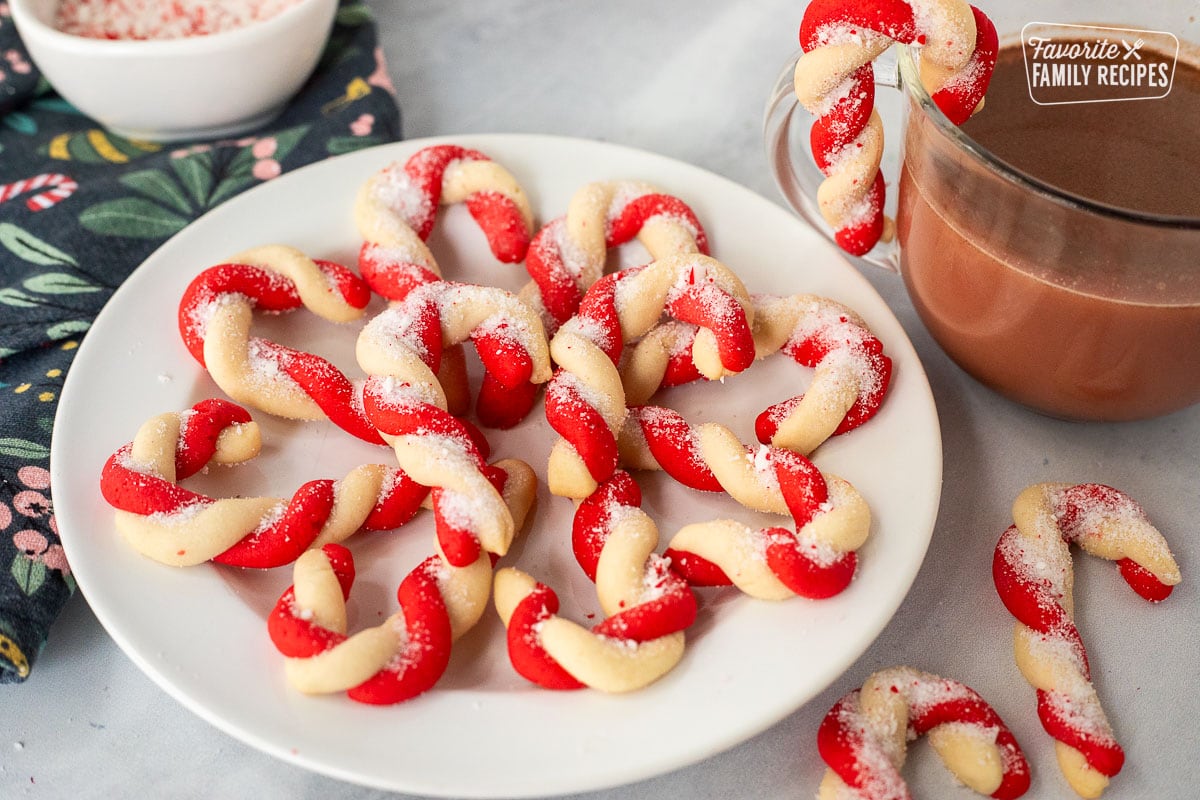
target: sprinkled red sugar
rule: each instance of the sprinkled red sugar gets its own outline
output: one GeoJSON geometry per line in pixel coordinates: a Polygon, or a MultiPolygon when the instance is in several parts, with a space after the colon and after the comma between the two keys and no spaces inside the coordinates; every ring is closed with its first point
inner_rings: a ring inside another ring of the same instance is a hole
{"type": "Polygon", "coordinates": [[[58,7],[55,26],[65,33],[88,38],[150,40],[174,39],[208,35],[232,30],[268,19],[297,4],[301,0],[172,0],[166,3],[159,0],[62,0],[58,7]]]}

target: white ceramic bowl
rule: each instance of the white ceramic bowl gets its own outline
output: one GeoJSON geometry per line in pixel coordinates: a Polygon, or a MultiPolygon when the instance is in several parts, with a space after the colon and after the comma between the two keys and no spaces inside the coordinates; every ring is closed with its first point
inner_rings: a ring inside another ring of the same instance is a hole
{"type": "Polygon", "coordinates": [[[126,137],[163,141],[227,136],[262,125],[278,114],[314,70],[329,34],[338,0],[304,0],[271,18],[223,33],[172,40],[100,40],[65,34],[53,26],[58,0],[8,0],[13,19],[33,60],[53,87],[68,101],[112,131],[126,137]]]}

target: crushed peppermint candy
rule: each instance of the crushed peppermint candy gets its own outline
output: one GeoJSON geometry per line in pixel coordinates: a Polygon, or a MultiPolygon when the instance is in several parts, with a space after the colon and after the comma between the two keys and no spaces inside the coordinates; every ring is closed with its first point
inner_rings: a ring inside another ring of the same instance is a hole
{"type": "Polygon", "coordinates": [[[274,17],[303,0],[173,0],[167,3],[156,0],[62,0],[58,6],[54,27],[65,33],[86,38],[117,40],[167,40],[211,35],[237,29],[274,17]]]}

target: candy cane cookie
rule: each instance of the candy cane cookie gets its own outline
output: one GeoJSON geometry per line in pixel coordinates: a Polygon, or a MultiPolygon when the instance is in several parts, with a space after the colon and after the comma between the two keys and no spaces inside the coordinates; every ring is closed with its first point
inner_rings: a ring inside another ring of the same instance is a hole
{"type": "MultiPolygon", "coordinates": [[[[808,455],[828,438],[857,428],[875,415],[881,405],[891,378],[892,364],[881,343],[858,314],[838,302],[811,295],[776,296],[755,295],[753,332],[756,360],[780,352],[815,372],[805,392],[766,408],[756,419],[755,432],[760,442],[808,455]]],[[[670,322],[654,330],[634,346],[620,368],[627,402],[631,406],[645,404],[660,390],[702,378],[691,359],[691,346],[698,329],[693,325],[670,322]]]]}
{"type": "Polygon", "coordinates": [[[447,358],[453,366],[461,363],[461,344],[469,338],[475,345],[485,370],[476,401],[476,411],[482,425],[495,428],[510,428],[529,412],[532,394],[551,377],[549,350],[543,327],[537,314],[512,294],[498,288],[440,281],[416,288],[407,297],[379,315],[359,336],[359,362],[369,374],[405,376],[437,395],[437,405],[461,417],[470,398],[465,372],[457,367],[447,370],[447,358]],[[380,354],[378,366],[363,361],[365,351],[380,354]]]}
{"type": "Polygon", "coordinates": [[[674,668],[683,656],[685,645],[684,633],[679,631],[648,639],[638,639],[638,629],[626,625],[615,629],[602,622],[590,630],[559,615],[559,600],[553,590],[517,568],[505,568],[496,573],[494,593],[497,610],[506,627],[510,659],[521,675],[547,689],[575,689],[588,687],[611,693],[634,691],[653,683],[674,668]]]}
{"type": "MultiPolygon", "coordinates": [[[[335,543],[306,552],[295,563],[292,586],[285,590],[268,618],[268,632],[277,649],[285,656],[285,674],[290,685],[305,694],[325,694],[345,691],[350,699],[369,704],[394,704],[414,697],[433,687],[449,663],[453,643],[474,627],[486,609],[491,594],[493,555],[484,551],[465,566],[452,566],[440,552],[424,560],[403,579],[396,593],[400,609],[375,626],[348,636],[346,604],[354,581],[354,561],[348,549],[335,543]]],[[[518,461],[501,461],[495,482],[519,531],[536,494],[536,480],[528,466],[518,461]]]]}
{"type": "Polygon", "coordinates": [[[823,474],[809,459],[792,451],[763,445],[753,449],[745,446],[729,428],[712,422],[693,429],[679,413],[660,407],[632,408],[621,443],[622,464],[634,469],[662,469],[682,484],[699,490],[724,492],[748,509],[791,516],[795,530],[778,526],[756,529],[734,520],[719,520],[686,525],[671,538],[666,554],[692,585],[711,586],[735,585],[742,591],[758,599],[779,600],[798,595],[814,599],[834,596],[847,588],[856,571],[857,553],[869,536],[871,516],[865,500],[850,483],[834,475],[823,474]]]}
{"type": "Polygon", "coordinates": [[[1153,602],[1164,600],[1181,580],[1181,573],[1162,535],[1151,525],[1141,507],[1123,492],[1101,484],[1045,484],[1031,485],[1018,496],[1013,506],[1014,524],[1001,535],[993,558],[993,579],[1000,598],[1015,618],[1014,649],[1018,669],[1037,692],[1038,715],[1047,733],[1054,738],[1057,760],[1068,783],[1082,797],[1097,798],[1123,766],[1124,753],[1115,739],[1091,679],[1087,653],[1074,622],[1073,572],[1068,543],[1076,543],[1086,552],[1116,562],[1124,579],[1138,594],[1153,602]]]}
{"type": "MultiPolygon", "coordinates": [[[[525,258],[533,228],[532,213],[524,191],[509,172],[482,153],[452,145],[436,145],[419,150],[404,165],[392,164],[372,177],[358,192],[354,214],[363,241],[358,266],[371,288],[394,304],[404,300],[416,287],[443,281],[441,271],[424,241],[432,232],[439,204],[464,203],[483,230],[497,259],[516,264],[525,258]]],[[[479,391],[477,414],[486,427],[508,429],[526,417],[536,398],[537,384],[505,384],[490,369],[484,375],[479,391]]],[[[440,350],[438,375],[449,410],[460,416],[468,412],[470,400],[462,348],[450,343],[440,350]]]]}
{"type": "Polygon", "coordinates": [[[671,566],[670,560],[654,553],[659,538],[656,525],[641,509],[641,492],[628,473],[618,472],[576,508],[572,534],[573,549],[579,563],[596,586],[598,599],[606,618],[590,630],[558,615],[558,598],[552,589],[513,567],[498,572],[495,581],[495,606],[507,629],[508,654],[517,672],[536,684],[550,689],[577,689],[585,686],[608,692],[627,692],[645,687],[673,668],[683,656],[686,630],[696,618],[696,601],[686,582],[671,566]]]}
{"type": "Polygon", "coordinates": [[[993,24],[982,12],[960,0],[814,0],[807,6],[798,35],[803,52],[795,67],[794,84],[797,101],[816,117],[811,133],[811,147],[818,167],[826,176],[817,193],[818,207],[842,248],[855,255],[865,254],[882,237],[891,238],[890,224],[885,224],[883,209],[885,186],[878,167],[883,153],[883,126],[874,106],[874,59],[895,43],[920,47],[921,82],[940,110],[957,126],[980,108],[995,65],[999,41],[993,24]]]}
{"type": "MultiPolygon", "coordinates": [[[[530,245],[525,267],[533,280],[520,291],[520,296],[538,312],[549,336],[576,313],[585,292],[603,275],[608,251],[637,238],[654,260],[675,254],[694,253],[709,254],[707,235],[692,210],[682,200],[662,192],[652,185],[636,181],[605,181],[587,184],[573,195],[566,215],[551,221],[536,234],[530,245]]],[[[520,397],[509,395],[510,418],[483,421],[490,427],[509,428],[527,413],[536,400],[536,392],[526,385],[520,397]]],[[[494,385],[486,378],[480,394],[489,395],[496,392],[494,385]]]]}
{"type": "Polygon", "coordinates": [[[342,324],[362,318],[370,298],[370,288],[348,268],[332,262],[312,259],[294,248],[273,244],[243,252],[226,263],[206,269],[192,281],[183,294],[178,311],[178,327],[189,352],[227,395],[237,402],[292,420],[328,420],[362,440],[381,445],[382,440],[362,412],[361,389],[328,360],[250,335],[254,311],[277,313],[304,307],[326,320],[342,324]]]}
{"type": "MultiPolygon", "coordinates": [[[[306,552],[295,564],[292,584],[279,599],[267,620],[271,641],[286,659],[284,668],[289,684],[308,695],[347,692],[348,698],[377,705],[402,702],[430,689],[445,671],[451,656],[451,645],[479,623],[492,594],[492,569],[497,554],[480,551],[475,559],[458,567],[449,563],[442,550],[423,561],[403,579],[396,593],[401,608],[378,625],[347,636],[347,602],[354,579],[354,561],[347,548],[334,544],[306,552]]],[[[526,463],[507,460],[498,463],[492,480],[518,530],[523,527],[536,495],[536,477],[526,463]]]]}
{"type": "Polygon", "coordinates": [[[538,316],[513,294],[494,288],[439,281],[418,286],[399,302],[375,317],[361,332],[355,348],[359,365],[369,377],[364,388],[365,415],[393,448],[401,468],[417,482],[433,488],[434,512],[448,524],[438,530],[458,530],[457,547],[444,540],[442,544],[451,563],[459,566],[474,560],[478,548],[503,556],[514,534],[513,520],[496,489],[491,484],[478,440],[463,422],[447,411],[447,398],[437,376],[442,349],[472,339],[485,369],[501,386],[516,386],[524,382],[543,383],[551,376],[548,346],[538,316]]]}
{"type": "Polygon", "coordinates": [[[463,202],[483,231],[496,258],[505,263],[519,263],[525,258],[533,231],[533,216],[526,194],[514,177],[503,167],[478,151],[448,144],[425,147],[414,154],[403,164],[393,163],[371,177],[358,191],[353,215],[364,243],[360,249],[359,270],[373,290],[389,300],[401,300],[416,286],[441,279],[441,270],[425,242],[433,230],[439,206],[463,202]]]}
{"type": "Polygon", "coordinates": [[[143,423],[133,441],[119,449],[105,464],[101,477],[102,496],[116,509],[116,528],[134,549],[152,559],[172,566],[191,566],[210,561],[234,566],[268,568],[295,561],[308,548],[344,540],[360,530],[385,530],[399,527],[414,516],[428,491],[395,468],[379,464],[358,466],[340,480],[313,480],[300,487],[289,500],[272,497],[244,497],[217,499],[190,491],[177,484],[210,464],[233,464],[248,461],[258,454],[261,442],[258,426],[243,408],[218,398],[196,403],[189,411],[162,414],[143,423]]]}
{"type": "Polygon", "coordinates": [[[547,389],[545,408],[549,423],[561,437],[551,451],[548,478],[553,494],[579,499],[589,496],[618,466],[618,439],[627,414],[624,391],[618,366],[625,343],[641,337],[657,325],[664,312],[677,319],[701,326],[692,344],[692,359],[704,376],[714,380],[746,369],[754,360],[754,346],[751,325],[753,311],[745,287],[733,272],[711,257],[687,253],[603,277],[587,292],[577,315],[562,326],[551,341],[551,353],[559,368],[547,389]]]}
{"type": "Polygon", "coordinates": [[[345,691],[352,700],[377,705],[399,703],[431,689],[445,671],[451,654],[452,633],[443,593],[439,590],[436,558],[423,563],[407,575],[396,592],[400,610],[387,617],[383,623],[348,636],[346,604],[355,578],[353,557],[347,548],[333,544],[306,553],[295,563],[293,583],[280,597],[268,618],[268,633],[277,650],[285,657],[285,674],[289,684],[305,694],[325,694],[345,691]]]}
{"type": "Polygon", "coordinates": [[[817,737],[819,751],[828,768],[818,791],[819,800],[907,800],[911,797],[900,771],[906,759],[908,741],[925,734],[949,770],[965,785],[980,794],[1004,800],[1021,797],[1030,785],[1029,767],[1016,739],[999,716],[979,694],[961,683],[906,667],[894,667],[874,673],[858,688],[839,700],[822,720],[817,737]]]}
{"type": "Polygon", "coordinates": [[[566,215],[548,223],[533,237],[526,260],[526,268],[533,280],[521,293],[522,298],[543,312],[543,320],[551,335],[577,311],[584,294],[603,274],[608,250],[637,238],[649,253],[652,260],[683,253],[709,254],[707,235],[691,208],[681,200],[645,182],[624,180],[588,183],[572,196],[566,215]]]}

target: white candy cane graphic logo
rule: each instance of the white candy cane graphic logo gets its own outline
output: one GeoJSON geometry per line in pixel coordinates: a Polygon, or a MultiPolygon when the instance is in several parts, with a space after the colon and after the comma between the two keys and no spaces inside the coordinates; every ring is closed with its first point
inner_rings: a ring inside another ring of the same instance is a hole
{"type": "Polygon", "coordinates": [[[31,211],[36,212],[50,208],[73,194],[79,186],[75,180],[66,175],[54,173],[46,173],[0,186],[0,204],[17,196],[30,192],[39,192],[26,200],[25,204],[31,211]]]}

